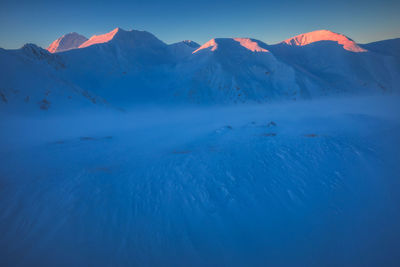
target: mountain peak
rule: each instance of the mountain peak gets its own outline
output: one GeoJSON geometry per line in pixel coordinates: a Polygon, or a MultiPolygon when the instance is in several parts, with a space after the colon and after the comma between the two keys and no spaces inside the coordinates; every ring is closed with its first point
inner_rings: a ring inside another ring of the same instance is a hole
{"type": "Polygon", "coordinates": [[[118,27],[111,31],[105,34],[99,35],[95,35],[81,45],[80,44],[79,48],[83,48],[98,44],[108,43],[112,43],[124,46],[134,47],[133,46],[139,47],[154,46],[166,46],[166,44],[161,41],[154,36],[150,33],[145,31],[131,30],[127,31],[122,29],[118,27]]]}
{"type": "Polygon", "coordinates": [[[54,55],[47,50],[40,47],[36,45],[31,43],[26,43],[22,48],[18,50],[23,55],[31,59],[42,60],[46,61],[51,64],[57,67],[62,67],[64,66],[62,62],[58,60],[60,58],[56,55],[54,55]]]}
{"type": "Polygon", "coordinates": [[[20,50],[24,53],[28,55],[34,55],[38,56],[42,55],[50,55],[48,51],[40,47],[35,44],[31,43],[26,43],[28,44],[23,45],[20,50]]]}
{"type": "Polygon", "coordinates": [[[201,46],[197,43],[191,40],[185,40],[181,42],[192,48],[196,48],[196,49],[200,47],[201,46]]]}
{"type": "Polygon", "coordinates": [[[86,37],[79,34],[75,32],[73,32],[64,35],[53,42],[47,49],[50,53],[53,53],[65,51],[72,49],[77,48],[83,43],[88,40],[86,37]]]}
{"type": "Polygon", "coordinates": [[[262,43],[262,42],[253,39],[247,38],[219,38],[215,39],[212,39],[207,42],[194,51],[193,54],[198,52],[202,50],[208,49],[211,51],[215,51],[221,46],[225,48],[226,49],[234,49],[235,46],[239,46],[253,52],[270,52],[266,49],[261,47],[262,43]]]}
{"type": "Polygon", "coordinates": [[[301,34],[283,41],[283,43],[293,46],[304,46],[315,42],[324,41],[333,41],[343,46],[344,49],[353,52],[366,52],[366,50],[357,45],[353,40],[342,34],[337,33],[327,30],[317,30],[309,33],[301,34]]]}

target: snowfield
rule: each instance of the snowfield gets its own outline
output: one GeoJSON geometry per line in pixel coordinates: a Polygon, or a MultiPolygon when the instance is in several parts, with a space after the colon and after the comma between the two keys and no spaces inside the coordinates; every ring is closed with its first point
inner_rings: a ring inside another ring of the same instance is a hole
{"type": "Polygon", "coordinates": [[[0,113],[0,266],[398,266],[400,244],[400,116],[399,95],[392,94],[387,96],[319,99],[310,101],[216,107],[134,107],[125,111],[84,109],[62,113],[19,114],[0,113]]]}
{"type": "Polygon", "coordinates": [[[149,32],[116,28],[108,33],[87,38],[77,33],[66,34],[54,41],[46,50],[30,43],[16,50],[0,50],[0,266],[317,266],[400,266],[400,94],[400,38],[361,45],[344,35],[325,30],[301,34],[276,44],[269,44],[250,38],[214,38],[202,45],[189,40],[168,45],[149,32]]]}

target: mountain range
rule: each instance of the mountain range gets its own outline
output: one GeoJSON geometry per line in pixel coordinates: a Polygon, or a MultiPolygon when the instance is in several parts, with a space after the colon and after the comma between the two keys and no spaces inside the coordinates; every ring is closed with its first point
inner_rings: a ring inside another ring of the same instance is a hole
{"type": "Polygon", "coordinates": [[[26,44],[21,49],[11,50],[0,49],[0,110],[64,110],[71,107],[100,106],[126,107],[139,104],[199,104],[203,105],[270,102],[274,101],[307,99],[327,96],[376,94],[400,92],[400,38],[365,44],[358,44],[344,35],[325,30],[316,31],[299,35],[276,44],[269,45],[261,41],[249,38],[214,38],[200,46],[196,42],[188,40],[172,44],[165,43],[149,32],[117,28],[108,33],[87,38],[77,33],[69,33],[54,41],[46,50],[33,44],[26,44]]]}

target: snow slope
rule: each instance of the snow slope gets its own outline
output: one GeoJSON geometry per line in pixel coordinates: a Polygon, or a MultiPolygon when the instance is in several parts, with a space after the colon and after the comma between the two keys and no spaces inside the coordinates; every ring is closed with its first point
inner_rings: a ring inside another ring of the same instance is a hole
{"type": "MultiPolygon", "coordinates": [[[[400,58],[395,40],[382,41],[370,44],[359,45],[349,38],[343,35],[324,30],[302,34],[277,44],[269,45],[251,38],[215,38],[200,46],[190,40],[168,45],[146,31],[127,31],[117,28],[103,35],[95,35],[75,49],[56,54],[64,67],[50,73],[23,67],[17,77],[32,77],[32,72],[37,71],[51,78],[53,88],[62,87],[66,84],[106,99],[115,106],[126,108],[138,104],[197,104],[206,105],[282,101],[317,98],[335,95],[364,95],[400,92],[400,58]]],[[[0,82],[2,91],[9,90],[9,83],[18,83],[14,74],[10,75],[5,71],[5,80],[0,82]]],[[[15,61],[14,51],[2,50],[3,56],[15,61]]],[[[33,83],[27,87],[36,86],[40,92],[41,85],[33,83]]],[[[8,63],[3,59],[2,63],[5,70],[8,63]]],[[[44,61],[36,58],[37,64],[41,65],[44,61]]],[[[29,85],[29,78],[22,80],[29,85]]]]}
{"type": "Polygon", "coordinates": [[[169,66],[173,61],[168,45],[158,39],[153,35],[144,31],[128,31],[118,28],[102,37],[91,39],[94,40],[109,40],[104,42],[88,44],[83,44],[85,47],[64,53],[61,56],[66,63],[67,67],[63,74],[65,78],[72,81],[82,88],[91,88],[95,93],[100,95],[115,104],[126,106],[130,103],[147,102],[164,98],[162,91],[165,76],[169,66]]]}
{"type": "Polygon", "coordinates": [[[282,42],[286,44],[294,46],[303,46],[322,41],[328,41],[335,42],[343,46],[345,50],[353,52],[365,52],[367,51],[354,42],[354,41],[342,34],[335,33],[328,30],[320,30],[298,35],[282,42]]]}
{"type": "Polygon", "coordinates": [[[397,39],[392,39],[375,42],[374,42],[367,44],[363,44],[362,47],[370,51],[372,51],[376,53],[395,57],[398,61],[400,58],[400,38],[395,38],[397,39]]]}
{"type": "Polygon", "coordinates": [[[170,86],[174,89],[174,95],[183,99],[187,99],[192,102],[197,103],[243,103],[248,101],[261,102],[277,99],[282,99],[289,98],[296,95],[299,88],[296,84],[294,71],[291,67],[277,60],[274,55],[267,50],[267,45],[257,40],[245,38],[217,38],[209,41],[193,52],[192,56],[176,66],[176,71],[180,76],[176,79],[176,83],[170,86]]]}
{"type": "Polygon", "coordinates": [[[399,66],[398,39],[360,45],[343,36],[324,31],[296,37],[290,41],[272,45],[250,38],[215,38],[200,46],[188,41],[168,45],[146,31],[127,31],[117,28],[109,33],[92,37],[79,48],[53,54],[30,43],[17,50],[0,50],[0,266],[382,266],[399,266],[400,212],[400,153],[399,66]],[[110,106],[123,107],[125,112],[109,108],[110,106]]]}
{"type": "Polygon", "coordinates": [[[64,35],[56,40],[51,44],[49,46],[47,49],[50,53],[53,53],[65,51],[72,49],[78,48],[79,46],[88,40],[87,38],[74,32],[73,33],[69,33],[64,35]]]}
{"type": "Polygon", "coordinates": [[[169,45],[169,53],[170,51],[172,57],[178,62],[191,55],[194,51],[200,47],[200,45],[193,41],[189,40],[185,40],[180,42],[174,43],[169,45]]]}
{"type": "Polygon", "coordinates": [[[84,89],[61,77],[61,73],[66,67],[65,62],[56,54],[52,54],[47,51],[32,44],[28,44],[17,50],[6,50],[0,49],[0,82],[0,112],[7,114],[14,113],[30,114],[40,111],[69,111],[75,108],[81,108],[101,105],[105,105],[105,100],[89,91],[84,89]]]}
{"type": "Polygon", "coordinates": [[[126,31],[120,28],[116,28],[113,30],[105,34],[92,36],[89,40],[82,44],[79,48],[85,48],[93,45],[110,43],[117,44],[124,47],[129,48],[136,48],[143,47],[152,48],[155,46],[163,46],[165,45],[162,41],[158,40],[155,36],[145,31],[138,31],[136,30],[126,31]]]}
{"type": "Polygon", "coordinates": [[[185,40],[181,42],[183,43],[190,47],[197,49],[197,48],[201,46],[197,43],[191,40],[185,40]]]}
{"type": "Polygon", "coordinates": [[[96,44],[104,43],[108,42],[112,40],[119,30],[119,28],[115,28],[114,30],[105,34],[99,35],[95,35],[93,36],[88,40],[79,46],[79,48],[82,48],[90,46],[96,44]]]}
{"type": "MultiPolygon", "coordinates": [[[[246,38],[219,38],[213,39],[192,51],[196,47],[188,46],[183,42],[170,45],[166,45],[153,36],[142,32],[117,29],[101,37],[98,45],[103,50],[95,56],[85,55],[104,61],[111,62],[114,67],[111,71],[106,65],[107,73],[119,72],[124,74],[105,79],[101,74],[85,81],[90,84],[98,82],[99,94],[109,98],[114,98],[116,102],[126,101],[132,103],[143,102],[154,103],[171,102],[208,104],[262,102],[280,100],[293,100],[320,97],[328,95],[357,94],[375,94],[399,91],[400,77],[396,56],[373,51],[369,51],[343,35],[324,30],[300,35],[276,45],[268,45],[257,40],[246,38]],[[110,95],[106,93],[111,85],[114,89],[110,95]],[[148,55],[141,58],[137,57],[139,49],[141,55],[148,55]],[[127,40],[135,36],[135,42],[127,40]],[[115,91],[122,92],[117,97],[115,91]],[[118,32],[124,34],[118,38],[118,32]],[[144,42],[149,39],[151,43],[144,42]]],[[[81,61],[77,59],[72,69],[80,68],[81,61]]],[[[101,62],[92,62],[91,65],[102,68],[101,62]]],[[[82,87],[89,86],[79,82],[82,87]]],[[[87,73],[83,69],[78,73],[87,73]]]]}
{"type": "Polygon", "coordinates": [[[392,96],[378,98],[304,101],[296,103],[210,108],[137,109],[126,113],[103,112],[84,115],[79,111],[61,116],[53,116],[24,118],[7,116],[0,118],[0,122],[6,125],[0,132],[0,266],[381,266],[399,266],[400,213],[399,154],[400,136],[399,99],[392,96]]]}
{"type": "Polygon", "coordinates": [[[316,36],[314,32],[298,36],[290,39],[282,43],[270,46],[269,49],[281,60],[296,69],[298,82],[303,89],[304,87],[305,96],[310,97],[339,94],[371,94],[393,92],[399,92],[400,76],[396,56],[389,56],[385,54],[369,51],[361,47],[343,35],[340,35],[326,31],[318,31],[316,36]],[[320,36],[328,35],[327,39],[320,40],[320,36]]]}

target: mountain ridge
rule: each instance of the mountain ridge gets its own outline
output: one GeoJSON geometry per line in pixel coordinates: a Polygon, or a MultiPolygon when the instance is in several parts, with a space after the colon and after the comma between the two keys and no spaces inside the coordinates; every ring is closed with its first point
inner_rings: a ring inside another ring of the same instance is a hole
{"type": "Polygon", "coordinates": [[[353,52],[365,52],[367,51],[354,42],[353,40],[342,34],[337,33],[327,30],[319,30],[315,31],[301,34],[288,39],[282,42],[288,45],[297,46],[303,46],[322,41],[331,41],[336,42],[341,45],[342,45],[344,49],[353,52]]]}
{"type": "Polygon", "coordinates": [[[86,37],[75,32],[74,32],[63,35],[59,38],[52,43],[51,43],[47,49],[50,53],[53,53],[67,51],[71,49],[74,49],[79,48],[80,45],[88,40],[86,37]]]}
{"type": "MultiPolygon", "coordinates": [[[[30,43],[17,50],[0,50],[2,69],[10,70],[1,75],[0,91],[6,99],[18,99],[23,103],[23,98],[14,97],[7,88],[20,91],[22,95],[30,95],[34,92],[40,92],[42,99],[48,99],[46,92],[59,88],[61,94],[70,96],[71,92],[103,98],[115,106],[125,107],[142,103],[165,104],[181,103],[192,104],[213,104],[258,103],[285,100],[291,101],[337,95],[381,94],[400,91],[400,53],[397,39],[359,45],[346,36],[327,31],[312,32],[277,44],[270,45],[258,40],[249,38],[213,38],[201,46],[192,41],[187,40],[172,44],[165,43],[149,32],[117,28],[105,34],[93,36],[77,48],[57,53],[51,53],[30,43]],[[37,77],[41,77],[43,84],[48,84],[48,91],[41,88],[37,77]]],[[[71,100],[61,98],[66,107],[71,100]]]]}
{"type": "MultiPolygon", "coordinates": [[[[354,52],[365,52],[366,50],[363,46],[367,44],[359,44],[350,38],[345,35],[340,33],[336,33],[332,31],[323,29],[300,34],[289,38],[285,40],[271,45],[275,45],[284,43],[288,45],[295,46],[303,46],[318,42],[325,41],[331,41],[336,42],[344,47],[346,50],[354,52]]],[[[149,33],[145,31],[139,31],[135,30],[127,31],[119,27],[117,27],[111,31],[104,34],[96,35],[91,36],[88,40],[85,36],[81,36],[87,39],[75,48],[84,48],[93,45],[102,43],[106,43],[112,41],[116,35],[123,33],[124,34],[131,32],[136,32],[149,33]]],[[[206,42],[201,45],[191,40],[184,40],[179,42],[185,43],[189,46],[198,48],[206,45],[213,41],[225,38],[213,38],[206,42]]],[[[80,35],[76,33],[71,33],[62,36],[56,40],[49,46],[47,50],[49,50],[52,44],[66,36],[73,34],[80,35]]],[[[264,42],[251,38],[236,37],[236,39],[249,39],[258,42],[264,42]]],[[[233,37],[230,39],[235,39],[233,37]]]]}

